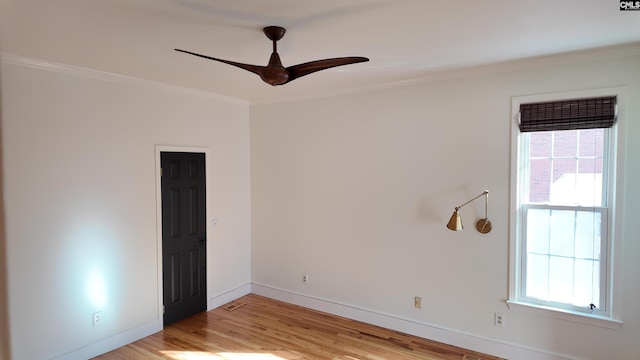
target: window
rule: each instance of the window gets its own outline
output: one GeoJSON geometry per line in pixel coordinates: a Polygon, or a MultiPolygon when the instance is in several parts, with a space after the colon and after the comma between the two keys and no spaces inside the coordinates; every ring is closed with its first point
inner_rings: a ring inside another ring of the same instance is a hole
{"type": "Polygon", "coordinates": [[[600,92],[580,93],[515,98],[513,102],[515,124],[513,133],[512,182],[513,213],[511,235],[510,306],[534,308],[546,312],[553,311],[574,317],[615,320],[619,315],[613,311],[614,266],[611,256],[614,244],[615,189],[619,179],[615,177],[617,146],[616,104],[619,100],[615,92],[604,90],[600,92]]]}

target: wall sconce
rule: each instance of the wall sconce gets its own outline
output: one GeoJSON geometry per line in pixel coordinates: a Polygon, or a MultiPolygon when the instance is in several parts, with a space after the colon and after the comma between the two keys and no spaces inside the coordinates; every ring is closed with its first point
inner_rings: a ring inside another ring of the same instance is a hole
{"type": "Polygon", "coordinates": [[[487,219],[488,207],[488,195],[489,191],[485,190],[484,192],[463,204],[455,208],[454,212],[447,225],[450,230],[459,231],[463,229],[461,218],[459,213],[459,209],[475,200],[480,197],[484,195],[485,197],[485,218],[481,219],[476,222],[476,229],[481,233],[485,234],[491,231],[492,227],[491,222],[487,219]]]}

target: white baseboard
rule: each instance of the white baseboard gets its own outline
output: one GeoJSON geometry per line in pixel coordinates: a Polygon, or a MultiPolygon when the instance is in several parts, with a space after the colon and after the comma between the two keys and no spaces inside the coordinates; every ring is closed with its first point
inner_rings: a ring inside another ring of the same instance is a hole
{"type": "Polygon", "coordinates": [[[241,286],[210,298],[209,301],[209,306],[207,311],[214,309],[251,293],[251,284],[246,284],[241,286]]]}
{"type": "MultiPolygon", "coordinates": [[[[415,321],[360,308],[328,300],[257,284],[247,284],[210,298],[208,311],[251,293],[339,316],[440,342],[508,359],[549,360],[567,360],[571,358],[521,346],[439,327],[415,321]]],[[[55,360],[65,360],[86,359],[94,357],[116,349],[155,333],[163,329],[162,319],[158,319],[130,330],[106,338],[73,351],[53,358],[55,360]]]]}
{"type": "Polygon", "coordinates": [[[335,315],[402,332],[423,338],[448,344],[508,359],[549,360],[566,360],[570,358],[537,350],[474,335],[438,327],[408,319],[401,318],[331,301],[258,284],[252,284],[251,292],[255,294],[335,315]]]}
{"type": "MultiPolygon", "coordinates": [[[[54,360],[67,360],[88,359],[108,352],[136,341],[153,334],[163,329],[163,320],[161,318],[148,323],[127,331],[100,340],[67,353],[51,358],[54,360]]],[[[207,311],[225,304],[248,294],[251,292],[251,285],[247,284],[210,298],[209,301],[209,307],[207,311]]]]}
{"type": "Polygon", "coordinates": [[[162,319],[158,319],[151,322],[115,335],[102,339],[96,342],[77,349],[62,355],[54,357],[55,360],[67,360],[88,359],[108,352],[155,333],[162,330],[163,326],[162,319]]]}

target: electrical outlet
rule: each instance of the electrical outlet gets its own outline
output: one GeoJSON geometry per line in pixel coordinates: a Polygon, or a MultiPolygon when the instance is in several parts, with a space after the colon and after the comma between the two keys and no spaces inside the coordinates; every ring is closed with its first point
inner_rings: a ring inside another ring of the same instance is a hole
{"type": "Polygon", "coordinates": [[[500,327],[504,327],[505,325],[505,319],[504,314],[496,312],[495,314],[494,312],[494,325],[500,327]]]}
{"type": "Polygon", "coordinates": [[[308,284],[309,278],[309,276],[307,275],[303,275],[302,278],[302,280],[304,284],[308,284]]]}
{"type": "Polygon", "coordinates": [[[101,313],[100,311],[92,314],[92,325],[94,326],[98,325],[101,321],[101,313]]]}
{"type": "Polygon", "coordinates": [[[422,305],[422,298],[417,296],[415,296],[414,299],[414,307],[418,309],[421,309],[422,305]]]}

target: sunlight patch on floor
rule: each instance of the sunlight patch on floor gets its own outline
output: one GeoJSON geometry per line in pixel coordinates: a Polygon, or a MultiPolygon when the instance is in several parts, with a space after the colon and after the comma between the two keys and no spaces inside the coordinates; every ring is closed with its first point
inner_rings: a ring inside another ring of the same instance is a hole
{"type": "Polygon", "coordinates": [[[161,351],[162,354],[176,360],[286,360],[282,358],[269,353],[236,353],[224,352],[216,353],[197,351],[161,351]]]}

